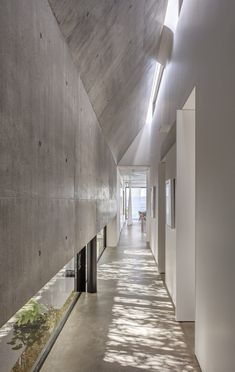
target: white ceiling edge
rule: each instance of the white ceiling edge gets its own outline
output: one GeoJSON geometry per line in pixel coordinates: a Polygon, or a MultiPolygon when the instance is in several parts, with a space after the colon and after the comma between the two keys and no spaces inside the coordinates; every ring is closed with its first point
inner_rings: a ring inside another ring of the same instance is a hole
{"type": "Polygon", "coordinates": [[[196,107],[195,101],[196,103],[196,87],[194,87],[188,98],[183,107],[183,110],[194,110],[196,109],[195,105],[196,107]]]}

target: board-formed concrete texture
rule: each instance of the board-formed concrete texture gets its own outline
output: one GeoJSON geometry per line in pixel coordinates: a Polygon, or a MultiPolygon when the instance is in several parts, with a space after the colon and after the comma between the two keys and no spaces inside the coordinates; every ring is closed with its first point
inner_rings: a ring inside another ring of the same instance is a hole
{"type": "Polygon", "coordinates": [[[167,4],[167,0],[48,0],[57,19],[60,28],[69,46],[73,59],[81,74],[82,80],[98,118],[100,124],[116,160],[120,160],[131,143],[140,130],[145,124],[153,80],[157,53],[167,4]]]}
{"type": "Polygon", "coordinates": [[[0,281],[0,326],[32,296],[94,236],[116,214],[116,164],[103,136],[96,117],[72,59],[68,48],[49,5],[46,0],[2,0],[0,4],[0,74],[1,78],[0,91],[0,281]]]}

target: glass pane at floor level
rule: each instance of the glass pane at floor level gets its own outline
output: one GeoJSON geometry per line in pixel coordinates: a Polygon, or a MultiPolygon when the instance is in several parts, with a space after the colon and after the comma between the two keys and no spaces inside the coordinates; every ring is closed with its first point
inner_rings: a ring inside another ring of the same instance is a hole
{"type": "Polygon", "coordinates": [[[102,229],[97,235],[97,258],[98,260],[103,251],[105,247],[104,246],[104,229],[102,229]]]}
{"type": "Polygon", "coordinates": [[[0,371],[5,372],[11,371],[18,372],[25,372],[30,371],[37,358],[49,339],[59,321],[69,306],[75,296],[74,287],[74,259],[72,259],[25,305],[0,329],[0,371]]]}

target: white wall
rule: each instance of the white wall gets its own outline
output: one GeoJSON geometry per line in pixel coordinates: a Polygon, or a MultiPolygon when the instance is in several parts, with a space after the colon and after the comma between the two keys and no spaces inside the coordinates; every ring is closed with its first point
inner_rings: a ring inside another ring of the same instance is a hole
{"type": "Polygon", "coordinates": [[[235,299],[234,294],[235,268],[235,198],[233,197],[235,188],[235,148],[234,144],[235,134],[235,75],[234,71],[235,61],[235,24],[234,20],[235,8],[235,1],[223,0],[184,0],[175,35],[171,60],[167,65],[163,75],[152,129],[151,162],[151,179],[155,179],[158,151],[156,144],[160,134],[159,127],[165,128],[172,125],[176,119],[176,111],[182,108],[193,87],[197,86],[196,119],[196,354],[203,372],[234,372],[235,360],[235,299]]]}
{"type": "Polygon", "coordinates": [[[149,205],[150,225],[150,238],[149,236],[150,247],[157,264],[158,264],[158,196],[157,198],[158,192],[158,186],[154,184],[155,185],[152,184],[152,187],[149,188],[149,205]],[[153,193],[153,189],[151,188],[154,186],[156,190],[155,195],[151,194],[153,193]],[[155,209],[155,215],[153,215],[153,209],[155,209]]]}
{"type": "Polygon", "coordinates": [[[158,200],[158,209],[156,213],[157,213],[158,226],[158,232],[157,253],[157,257],[158,269],[160,273],[165,273],[165,218],[165,207],[166,209],[165,200],[165,162],[160,162],[158,168],[158,196],[157,194],[158,200]]]}
{"type": "Polygon", "coordinates": [[[124,197],[125,197],[123,191],[124,193],[124,183],[122,178],[120,175],[119,171],[118,170],[118,175],[117,179],[119,183],[119,186],[117,186],[119,194],[118,200],[119,204],[118,208],[118,212],[117,216],[119,216],[119,226],[118,224],[119,237],[120,239],[120,234],[125,223],[125,213],[123,213],[123,209],[124,197]]]}
{"type": "MultiPolygon", "coordinates": [[[[157,263],[157,249],[158,249],[157,245],[158,227],[158,223],[157,218],[152,218],[151,216],[150,221],[150,235],[149,239],[150,247],[154,256],[154,257],[157,263]]],[[[157,204],[156,207],[157,209],[157,204]]]]}
{"type": "Polygon", "coordinates": [[[153,250],[158,266],[160,272],[166,272],[166,284],[175,306],[176,318],[179,321],[195,321],[195,110],[183,110],[178,111],[177,124],[177,133],[176,144],[170,149],[165,158],[165,162],[159,163],[158,172],[158,198],[156,218],[157,222],[157,241],[153,250]],[[165,180],[176,178],[176,191],[175,202],[176,206],[175,219],[176,224],[174,229],[170,228],[165,222],[165,180]]]}
{"type": "Polygon", "coordinates": [[[176,137],[177,151],[177,163],[176,168],[177,176],[176,199],[176,319],[179,321],[195,321],[195,110],[179,110],[177,114],[177,133],[176,137]]]}
{"type": "MultiPolygon", "coordinates": [[[[176,229],[173,229],[166,225],[165,230],[165,279],[168,290],[172,298],[173,303],[176,304],[176,229]]],[[[167,154],[165,160],[165,180],[172,179],[176,178],[176,145],[174,144],[167,154]]]]}
{"type": "Polygon", "coordinates": [[[156,190],[155,211],[156,209],[155,217],[150,218],[150,224],[151,224],[149,240],[151,249],[156,261],[158,268],[159,273],[165,273],[165,162],[160,162],[158,168],[158,174],[156,190]]]}
{"type": "Polygon", "coordinates": [[[150,173],[148,169],[146,176],[147,190],[146,198],[147,196],[146,205],[146,240],[150,245],[151,229],[151,203],[150,186],[150,173]]]}
{"type": "MultiPolygon", "coordinates": [[[[154,218],[152,216],[150,219],[150,235],[149,240],[151,249],[155,258],[156,262],[158,262],[158,241],[159,237],[158,230],[159,225],[158,218],[162,218],[161,214],[159,214],[158,203],[158,194],[159,182],[158,165],[160,161],[160,148],[161,142],[166,138],[166,133],[159,132],[157,127],[152,125],[151,130],[151,162],[150,160],[151,166],[149,176],[149,187],[156,186],[156,201],[155,199],[156,207],[156,214],[154,218]]],[[[165,221],[164,224],[165,226],[165,221]]]]}

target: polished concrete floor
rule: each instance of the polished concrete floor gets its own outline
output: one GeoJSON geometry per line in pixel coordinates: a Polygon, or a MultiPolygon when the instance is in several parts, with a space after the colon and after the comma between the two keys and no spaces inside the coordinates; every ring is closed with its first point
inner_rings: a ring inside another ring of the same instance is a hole
{"type": "Polygon", "coordinates": [[[104,371],[119,372],[135,372],[143,370],[164,372],[173,371],[178,372],[199,371],[193,352],[193,331],[191,323],[182,325],[174,321],[174,310],[149,248],[146,247],[145,237],[140,230],[140,225],[136,224],[132,227],[124,227],[118,248],[107,248],[100,261],[98,273],[98,294],[82,294],[42,368],[42,372],[100,372],[104,371]]]}

